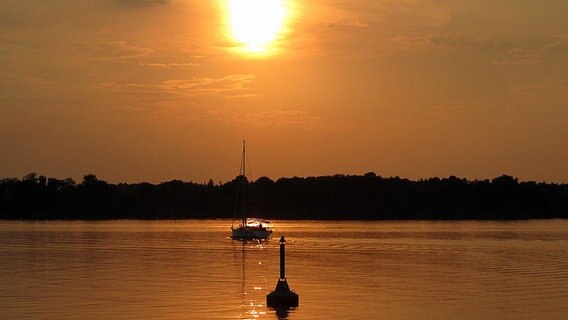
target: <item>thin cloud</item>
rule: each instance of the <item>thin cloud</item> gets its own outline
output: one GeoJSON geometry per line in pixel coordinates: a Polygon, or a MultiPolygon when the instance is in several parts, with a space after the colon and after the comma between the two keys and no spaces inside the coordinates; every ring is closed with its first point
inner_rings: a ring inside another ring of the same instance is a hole
{"type": "Polygon", "coordinates": [[[297,110],[269,110],[255,113],[246,114],[239,119],[242,121],[263,126],[291,126],[305,128],[303,129],[321,127],[321,119],[317,117],[311,116],[305,112],[297,110]]]}
{"type": "Polygon", "coordinates": [[[423,49],[432,47],[453,48],[493,48],[507,45],[502,41],[479,38],[480,37],[465,36],[457,34],[425,34],[421,35],[397,35],[391,39],[406,49],[423,49]]]}
{"type": "Polygon", "coordinates": [[[164,5],[168,4],[171,1],[167,0],[115,0],[115,1],[119,6],[127,8],[131,8],[150,7],[164,5]]]}
{"type": "Polygon", "coordinates": [[[220,78],[194,78],[187,80],[169,80],[163,81],[160,87],[166,90],[188,90],[194,93],[207,94],[213,94],[221,92],[240,90],[247,90],[246,85],[252,82],[254,75],[246,74],[235,74],[220,78]]]}
{"type": "Polygon", "coordinates": [[[0,37],[0,57],[5,56],[17,56],[23,53],[38,53],[43,48],[39,44],[29,41],[17,39],[0,37]]]}
{"type": "Polygon", "coordinates": [[[121,60],[133,58],[138,58],[146,56],[151,54],[155,52],[155,50],[148,48],[136,46],[129,43],[125,41],[111,41],[109,42],[103,42],[91,44],[85,44],[77,45],[80,49],[90,54],[98,57],[102,59],[115,60],[121,60]]]}
{"type": "Polygon", "coordinates": [[[543,79],[535,82],[517,84],[509,87],[509,92],[520,101],[527,103],[542,104],[565,105],[568,100],[568,82],[556,79],[543,79]]]}
{"type": "Polygon", "coordinates": [[[197,63],[146,63],[140,62],[139,65],[141,66],[159,68],[176,68],[193,67],[197,67],[201,65],[197,63]]]}
{"type": "Polygon", "coordinates": [[[223,98],[228,99],[232,99],[249,98],[254,98],[263,96],[259,94],[249,93],[247,94],[242,94],[226,96],[223,98]]]}
{"type": "Polygon", "coordinates": [[[561,34],[552,36],[552,40],[536,48],[515,48],[509,52],[511,56],[510,58],[502,60],[497,60],[492,63],[495,65],[512,65],[535,64],[545,62],[551,59],[568,57],[568,34],[561,34]]]}
{"type": "Polygon", "coordinates": [[[365,28],[369,27],[369,24],[361,21],[359,20],[345,20],[341,21],[338,21],[329,23],[328,26],[330,28],[365,28]]]}
{"type": "Polygon", "coordinates": [[[422,49],[433,45],[432,37],[434,36],[430,35],[411,36],[407,35],[398,35],[393,38],[393,41],[397,43],[406,49],[422,49]]]}
{"type": "Polygon", "coordinates": [[[253,81],[255,75],[247,74],[234,74],[219,78],[210,78],[206,77],[202,78],[182,79],[165,80],[159,83],[127,83],[105,82],[100,83],[96,86],[101,89],[112,90],[122,92],[136,92],[142,90],[146,92],[150,91],[164,93],[174,93],[194,95],[211,95],[228,92],[248,90],[250,89],[246,86],[253,81]]]}

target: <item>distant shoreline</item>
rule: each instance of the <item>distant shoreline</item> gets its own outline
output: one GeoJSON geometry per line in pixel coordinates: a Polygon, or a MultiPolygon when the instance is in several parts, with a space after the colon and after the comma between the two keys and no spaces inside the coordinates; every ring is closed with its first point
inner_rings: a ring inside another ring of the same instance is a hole
{"type": "MultiPolygon", "coordinates": [[[[371,172],[364,175],[340,175],[302,178],[281,178],[275,181],[264,176],[253,182],[246,182],[247,196],[246,208],[249,216],[267,219],[296,220],[430,221],[494,220],[503,221],[568,218],[568,184],[520,182],[516,178],[505,175],[489,180],[468,180],[455,177],[426,179],[415,181],[397,177],[382,178],[371,172]]],[[[0,179],[0,219],[11,220],[127,220],[232,219],[234,212],[237,180],[222,184],[186,182],[175,180],[158,184],[142,183],[129,184],[123,183],[111,184],[91,174],[85,175],[81,184],[69,179],[50,178],[31,173],[21,179],[11,178],[0,179]]]]}
{"type": "MultiPolygon", "coordinates": [[[[378,222],[382,221],[387,222],[419,222],[423,221],[436,222],[465,222],[469,221],[474,222],[517,222],[547,220],[568,220],[568,217],[556,218],[550,217],[552,218],[540,218],[510,219],[408,219],[404,220],[396,219],[369,219],[365,220],[357,219],[298,219],[276,218],[273,220],[284,221],[318,221],[339,222],[343,221],[356,222],[378,222]]],[[[158,218],[154,219],[140,218],[118,218],[96,219],[52,219],[48,218],[42,219],[29,219],[7,218],[0,218],[0,221],[10,221],[33,222],[101,222],[124,221],[188,221],[192,220],[196,221],[219,220],[232,220],[227,218],[158,218]]]]}

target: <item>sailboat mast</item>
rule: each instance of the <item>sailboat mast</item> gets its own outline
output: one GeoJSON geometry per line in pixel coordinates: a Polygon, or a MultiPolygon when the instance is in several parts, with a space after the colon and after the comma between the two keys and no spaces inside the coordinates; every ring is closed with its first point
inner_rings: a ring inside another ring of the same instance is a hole
{"type": "Polygon", "coordinates": [[[247,141],[243,140],[243,146],[242,163],[243,164],[242,171],[242,175],[245,176],[246,176],[246,142],[247,141]]]}
{"type": "Polygon", "coordinates": [[[247,141],[243,140],[243,144],[242,165],[242,194],[242,223],[244,227],[247,223],[246,221],[245,202],[245,198],[246,178],[246,142],[247,141]]]}

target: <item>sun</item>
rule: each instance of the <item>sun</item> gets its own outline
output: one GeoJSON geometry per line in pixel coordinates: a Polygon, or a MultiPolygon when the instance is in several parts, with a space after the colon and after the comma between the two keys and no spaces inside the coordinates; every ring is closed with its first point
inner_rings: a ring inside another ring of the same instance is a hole
{"type": "Polygon", "coordinates": [[[287,11],[285,0],[228,0],[228,14],[230,34],[234,42],[238,43],[239,51],[250,53],[262,54],[274,50],[274,45],[283,33],[287,11]]]}

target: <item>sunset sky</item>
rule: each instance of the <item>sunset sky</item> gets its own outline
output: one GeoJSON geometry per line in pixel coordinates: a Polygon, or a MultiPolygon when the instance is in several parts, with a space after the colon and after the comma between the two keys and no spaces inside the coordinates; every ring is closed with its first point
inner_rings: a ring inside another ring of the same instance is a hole
{"type": "Polygon", "coordinates": [[[176,179],[199,182],[234,179],[239,170],[241,140],[247,139],[252,178],[375,173],[382,176],[399,176],[414,179],[454,175],[471,179],[485,179],[508,173],[523,180],[568,182],[568,0],[498,0],[488,1],[454,0],[79,0],[1,0],[0,5],[0,177],[21,177],[29,171],[60,178],[72,177],[80,181],[83,174],[92,173],[109,182],[158,182],[176,179]]]}

